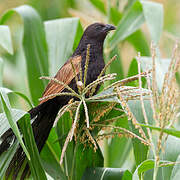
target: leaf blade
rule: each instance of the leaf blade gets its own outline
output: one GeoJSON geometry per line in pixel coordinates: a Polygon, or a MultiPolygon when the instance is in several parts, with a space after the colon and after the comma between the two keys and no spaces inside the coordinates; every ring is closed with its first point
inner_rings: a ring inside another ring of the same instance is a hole
{"type": "Polygon", "coordinates": [[[12,129],[17,138],[25,153],[28,159],[30,160],[30,156],[24,144],[19,130],[17,125],[12,116],[12,114],[10,106],[8,99],[4,93],[0,90],[0,96],[3,108],[7,118],[12,129]]]}

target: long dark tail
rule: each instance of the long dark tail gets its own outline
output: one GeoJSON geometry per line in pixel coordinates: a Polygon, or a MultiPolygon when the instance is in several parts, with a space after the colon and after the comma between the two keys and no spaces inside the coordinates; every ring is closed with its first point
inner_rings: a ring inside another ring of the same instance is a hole
{"type": "MultiPolygon", "coordinates": [[[[38,148],[39,152],[41,151],[48,137],[56,116],[59,110],[62,105],[61,105],[56,102],[56,98],[53,98],[55,99],[46,102],[34,108],[29,111],[31,118],[36,118],[32,124],[32,126],[36,143],[38,148]]],[[[6,173],[6,177],[7,177],[11,174],[13,175],[11,179],[16,179],[20,169],[23,164],[26,157],[21,147],[19,146],[16,152],[11,161],[6,173]]],[[[3,134],[1,138],[2,142],[0,146],[0,155],[7,150],[10,146],[10,145],[15,138],[15,136],[12,130],[10,129],[3,134]]],[[[29,172],[29,168],[28,163],[25,168],[21,177],[21,180],[25,178],[29,172]]]]}

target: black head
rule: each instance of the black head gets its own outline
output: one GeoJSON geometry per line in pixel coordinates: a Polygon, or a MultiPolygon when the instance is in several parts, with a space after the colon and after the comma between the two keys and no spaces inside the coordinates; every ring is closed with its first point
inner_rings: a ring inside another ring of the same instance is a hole
{"type": "Polygon", "coordinates": [[[81,55],[85,50],[85,53],[87,49],[87,45],[90,44],[92,46],[97,45],[98,50],[101,54],[103,50],[103,44],[104,40],[106,37],[109,31],[117,29],[112,25],[99,23],[95,23],[90,25],[85,29],[85,30],[83,35],[77,48],[73,54],[73,56],[77,55],[81,55]]]}
{"type": "Polygon", "coordinates": [[[105,38],[109,31],[117,29],[112,25],[100,23],[95,23],[90,25],[86,28],[86,29],[84,33],[84,36],[88,39],[94,39],[98,41],[104,41],[105,38]]]}

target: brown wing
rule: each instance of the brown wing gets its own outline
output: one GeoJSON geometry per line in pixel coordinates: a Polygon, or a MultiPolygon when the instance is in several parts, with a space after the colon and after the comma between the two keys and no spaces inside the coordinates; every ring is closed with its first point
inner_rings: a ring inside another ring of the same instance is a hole
{"type": "MultiPolygon", "coordinates": [[[[75,69],[76,75],[79,73],[81,61],[81,56],[75,56],[67,61],[60,69],[55,76],[56,79],[63,82],[68,85],[72,80],[75,76],[71,63],[71,60],[73,64],[75,69]]],[[[45,90],[43,94],[43,97],[56,93],[59,93],[63,91],[64,90],[64,86],[57,83],[53,81],[50,81],[45,90]]],[[[44,99],[40,101],[40,104],[45,102],[50,99],[54,98],[54,96],[47,99],[44,99]]]]}

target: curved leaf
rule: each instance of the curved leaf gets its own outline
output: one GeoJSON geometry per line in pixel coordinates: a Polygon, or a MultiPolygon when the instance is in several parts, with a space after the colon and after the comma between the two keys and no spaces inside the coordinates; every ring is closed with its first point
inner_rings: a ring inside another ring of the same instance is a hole
{"type": "MultiPolygon", "coordinates": [[[[109,157],[108,158],[108,167],[122,167],[127,160],[127,159],[129,156],[129,154],[132,149],[132,145],[131,140],[125,137],[120,137],[122,138],[117,137],[113,137],[109,143],[108,144],[109,149],[108,152],[109,157]]],[[[116,120],[115,125],[117,127],[122,127],[128,129],[129,129],[128,120],[126,116],[125,118],[123,118],[116,120]]],[[[112,114],[113,118],[115,116],[114,113],[112,114]]]]}
{"type": "Polygon", "coordinates": [[[140,28],[141,25],[145,22],[147,23],[151,36],[152,40],[156,43],[159,41],[162,30],[163,24],[163,9],[161,4],[153,2],[146,1],[140,0],[142,1],[137,0],[130,8],[124,16],[117,27],[117,29],[110,40],[110,47],[113,46],[113,47],[117,45],[119,42],[123,40],[130,35],[140,28]],[[153,11],[154,13],[151,12],[153,11]]]}
{"type": "MultiPolygon", "coordinates": [[[[143,173],[149,170],[154,168],[155,161],[151,159],[149,159],[144,161],[136,168],[136,169],[133,175],[133,180],[137,180],[142,179],[142,177],[143,173]]],[[[174,164],[172,162],[168,161],[160,161],[160,166],[163,167],[173,166],[174,164]]]]}
{"type": "Polygon", "coordinates": [[[41,179],[45,180],[47,179],[45,173],[44,168],[43,170],[42,164],[38,150],[36,144],[34,137],[34,136],[30,121],[30,114],[26,114],[23,118],[21,122],[20,121],[20,126],[22,131],[25,143],[31,158],[30,161],[28,158],[28,163],[30,167],[33,178],[34,179],[41,179]]]}
{"type": "Polygon", "coordinates": [[[97,168],[87,168],[83,175],[82,180],[93,180],[91,179],[96,180],[122,180],[123,174],[125,170],[120,168],[101,168],[95,167],[97,168]]]}
{"type": "Polygon", "coordinates": [[[176,161],[177,165],[176,163],[172,171],[171,175],[170,180],[177,180],[180,176],[180,155],[179,155],[176,161]]]}
{"type": "Polygon", "coordinates": [[[46,41],[45,36],[44,27],[42,22],[39,16],[35,10],[29,6],[25,5],[8,11],[3,15],[1,19],[0,24],[5,24],[8,20],[13,18],[17,14],[21,19],[23,23],[23,28],[24,32],[23,34],[22,43],[24,51],[24,55],[26,60],[29,87],[32,99],[35,105],[38,104],[38,98],[40,98],[46,84],[45,81],[39,80],[39,77],[43,75],[48,75],[48,54],[46,41]],[[34,88],[38,83],[38,89],[34,88]]]}
{"type": "Polygon", "coordinates": [[[13,131],[22,147],[28,159],[30,160],[30,156],[23,142],[20,132],[16,123],[13,116],[12,115],[10,104],[8,99],[7,95],[0,90],[0,96],[2,105],[7,118],[10,125],[13,131]]]}
{"type": "Polygon", "coordinates": [[[156,3],[149,1],[141,1],[143,9],[144,16],[148,27],[150,32],[152,41],[157,44],[158,44],[163,28],[163,8],[162,4],[158,3],[156,3]],[[153,14],[152,12],[153,9],[153,14]]]}
{"type": "Polygon", "coordinates": [[[48,21],[45,22],[46,39],[47,39],[49,54],[49,66],[50,76],[54,76],[61,66],[66,62],[68,58],[72,55],[73,51],[77,46],[81,37],[83,31],[78,18],[63,18],[65,19],[60,19],[48,21]]]}
{"type": "Polygon", "coordinates": [[[157,127],[151,125],[139,124],[140,126],[147,127],[153,130],[161,131],[169,135],[170,135],[180,138],[180,131],[175,129],[165,128],[164,129],[157,127]]]}
{"type": "Polygon", "coordinates": [[[0,87],[1,91],[7,94],[8,94],[12,93],[13,95],[13,93],[19,96],[25,100],[32,109],[33,107],[33,105],[32,105],[30,100],[29,100],[27,96],[22,93],[10,90],[10,89],[2,87],[0,87]]]}
{"type": "MultiPolygon", "coordinates": [[[[73,158],[77,158],[75,160],[75,167],[73,176],[75,180],[79,180],[83,175],[84,172],[87,167],[103,167],[104,160],[103,157],[102,153],[99,147],[98,148],[95,152],[94,149],[95,148],[88,146],[87,145],[85,149],[84,146],[85,145],[79,144],[76,145],[77,150],[76,153],[73,158]]],[[[88,179],[88,177],[87,175],[85,179],[88,179]]]]}
{"type": "Polygon", "coordinates": [[[130,171],[126,170],[123,175],[122,180],[132,180],[132,173],[130,171]]]}
{"type": "Polygon", "coordinates": [[[19,144],[17,140],[16,141],[8,150],[3,153],[2,154],[0,157],[0,177],[3,179],[4,176],[9,165],[9,164],[11,161],[16,151],[19,144]]]}
{"type": "MultiPolygon", "coordinates": [[[[0,136],[3,134],[11,127],[9,123],[8,124],[8,120],[6,116],[5,111],[4,113],[0,113],[0,136]]],[[[24,110],[15,109],[11,109],[11,113],[14,121],[16,122],[24,116],[27,112],[23,111],[24,110]]]]}
{"type": "Polygon", "coordinates": [[[0,86],[2,86],[3,74],[3,60],[4,59],[0,58],[0,86]]]}
{"type": "Polygon", "coordinates": [[[13,54],[13,49],[11,35],[9,27],[4,25],[0,25],[0,46],[9,53],[12,54],[13,54]]]}
{"type": "Polygon", "coordinates": [[[67,178],[62,169],[62,168],[59,163],[60,159],[61,150],[57,141],[58,138],[54,128],[51,131],[47,141],[41,152],[41,154],[42,162],[43,166],[48,174],[55,179],[67,180],[67,178]]]}
{"type": "Polygon", "coordinates": [[[113,46],[113,47],[119,43],[119,42],[123,40],[138,29],[143,24],[145,20],[144,18],[142,6],[140,2],[138,1],[136,1],[133,5],[123,17],[122,19],[117,27],[117,29],[111,38],[109,44],[110,42],[110,47],[113,46]]]}

